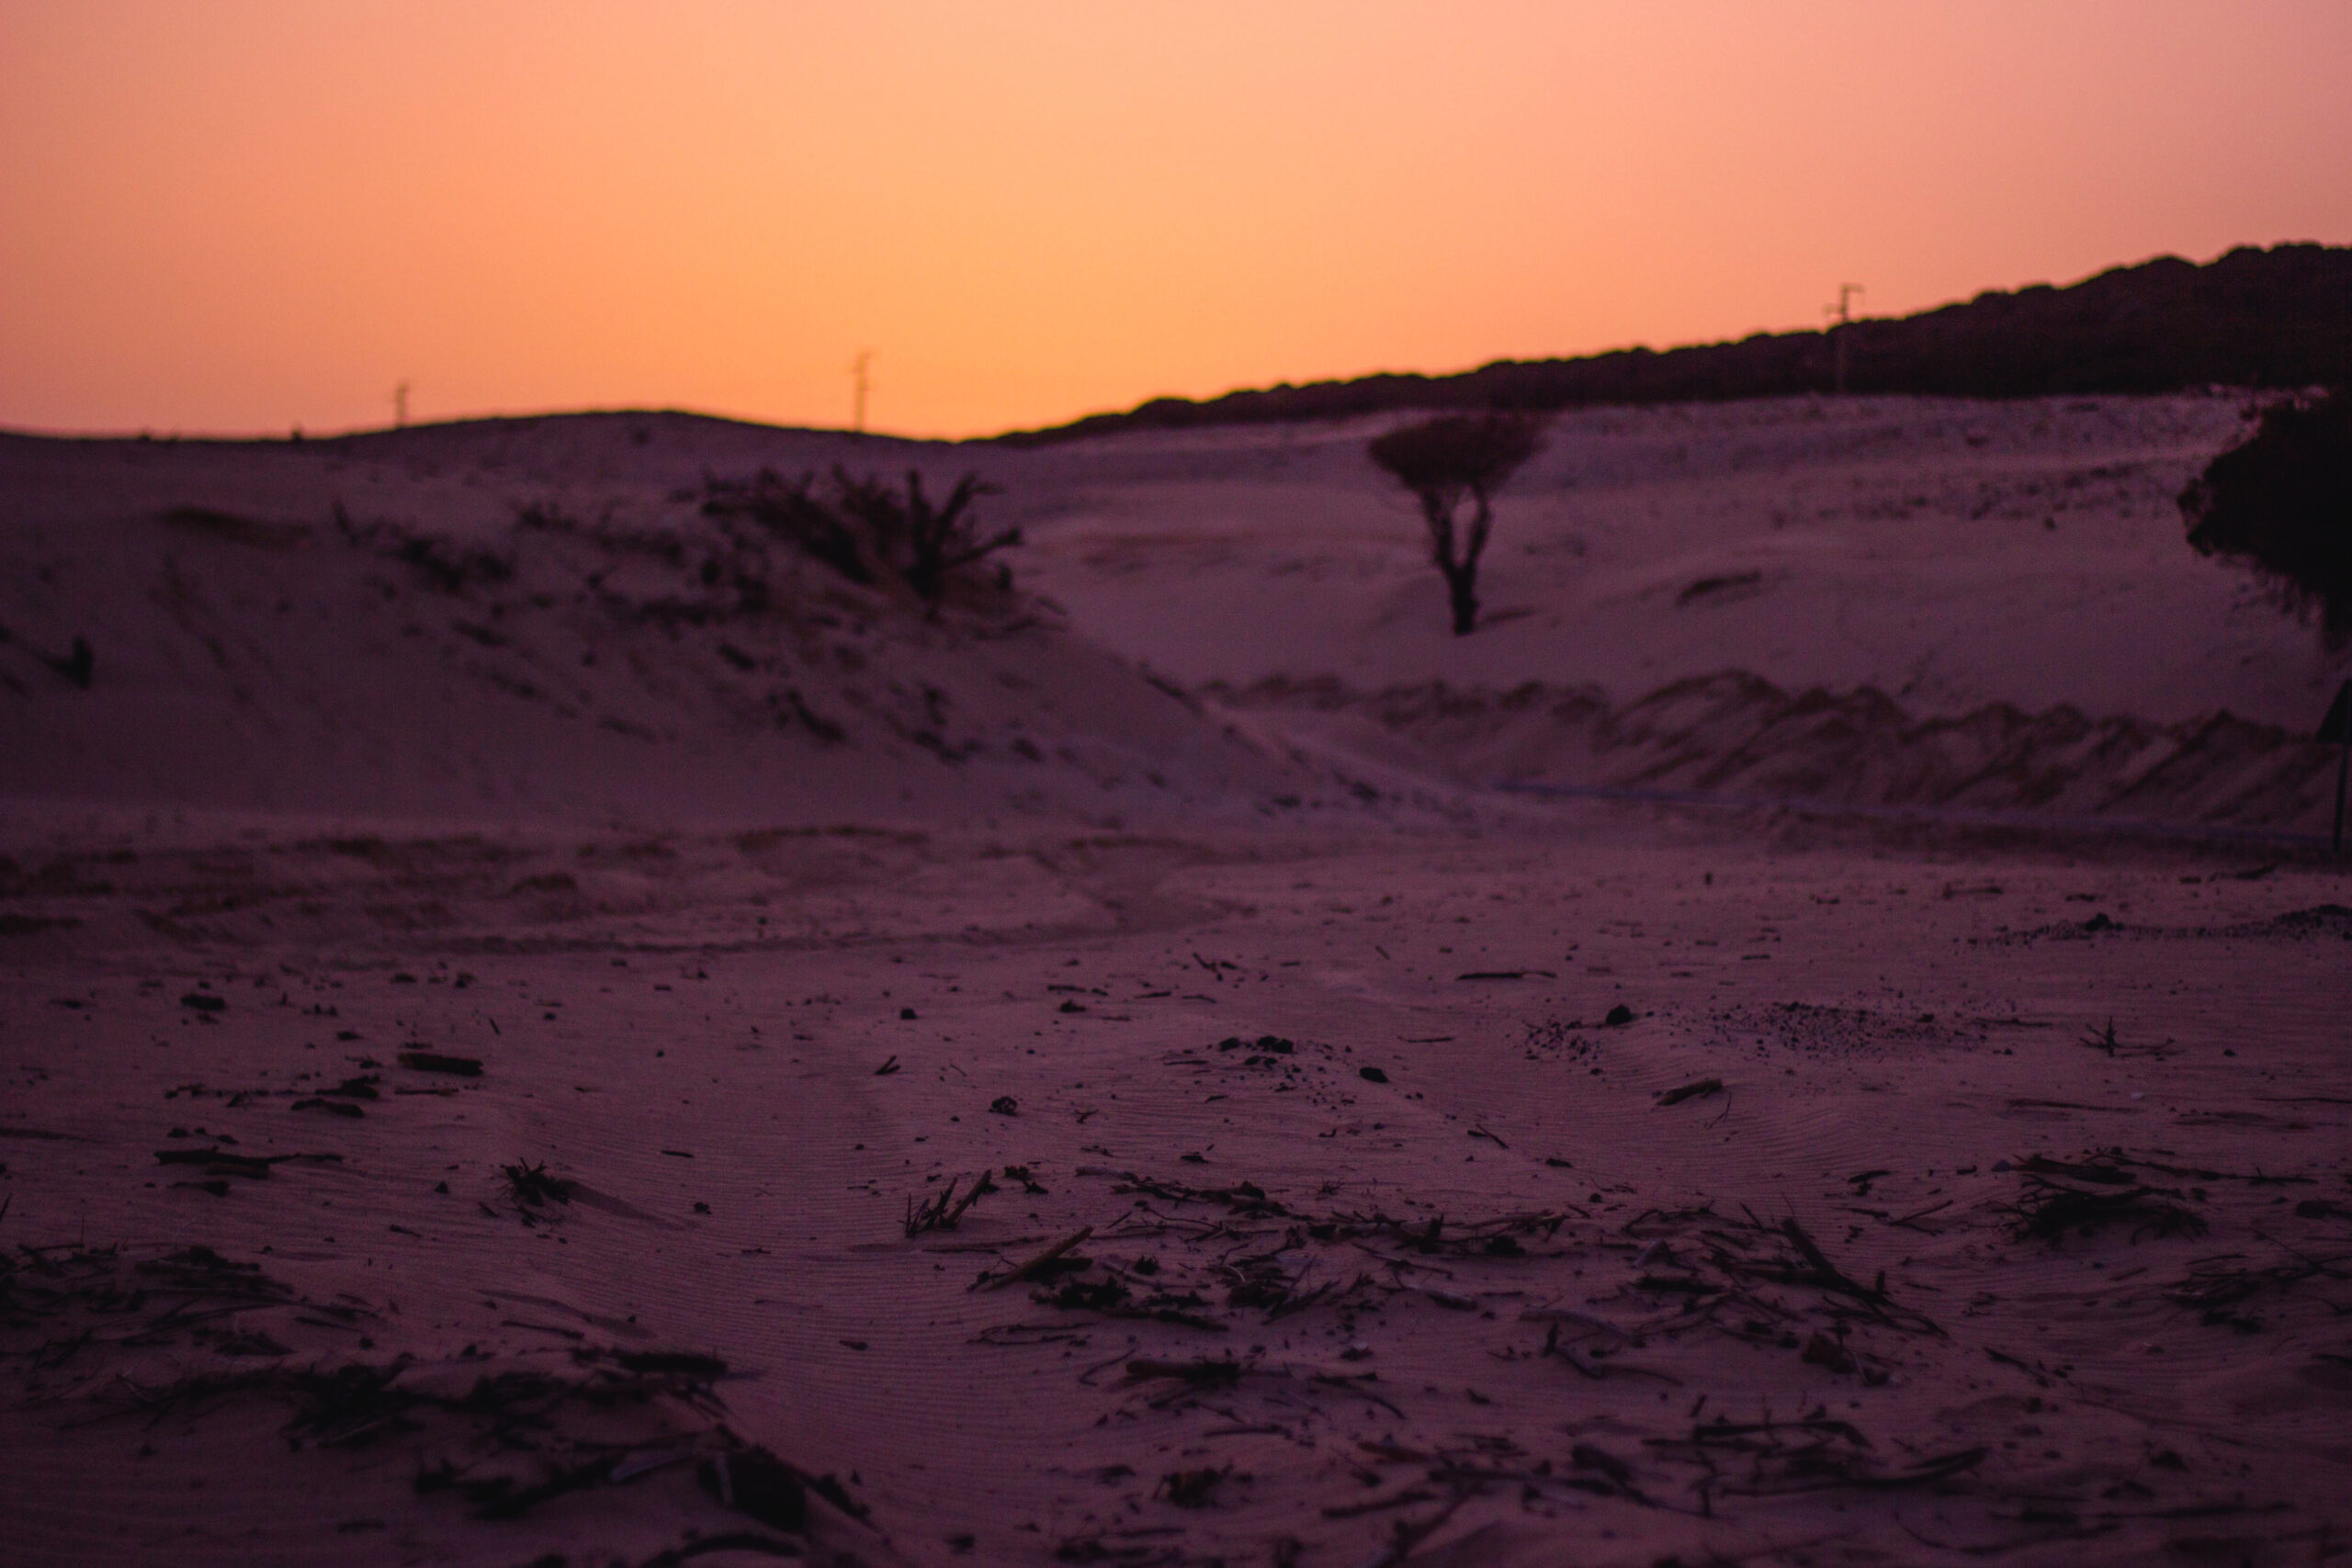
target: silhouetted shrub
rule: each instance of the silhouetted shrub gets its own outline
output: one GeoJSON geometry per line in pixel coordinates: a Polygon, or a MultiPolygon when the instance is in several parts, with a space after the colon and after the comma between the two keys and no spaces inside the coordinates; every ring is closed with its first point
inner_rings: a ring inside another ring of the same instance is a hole
{"type": "Polygon", "coordinates": [[[938,604],[956,573],[1001,548],[1022,542],[1017,527],[982,537],[972,510],[975,501],[1001,491],[970,472],[961,478],[943,503],[934,504],[925,491],[919,473],[910,470],[903,491],[876,476],[856,477],[837,466],[829,479],[830,495],[820,495],[813,473],[788,479],[766,468],[749,480],[709,480],[702,511],[713,517],[742,517],[859,584],[874,585],[891,579],[902,582],[927,604],[938,604]]]}
{"type": "Polygon", "coordinates": [[[978,562],[994,550],[1021,543],[1020,531],[1010,528],[984,540],[976,532],[970,507],[978,497],[1001,493],[999,487],[982,483],[975,473],[967,473],[957,482],[943,505],[934,506],[924,492],[920,473],[910,469],[903,494],[876,476],[857,479],[837,466],[833,474],[837,510],[860,524],[870,545],[926,603],[937,603],[951,573],[978,562]]]}
{"type": "Polygon", "coordinates": [[[2288,604],[2302,613],[2317,612],[2325,645],[2334,650],[2352,640],[2352,398],[2340,388],[2332,393],[2284,401],[2267,409],[2250,437],[2216,457],[2178,499],[2189,525],[2188,541],[2201,555],[2220,555],[2247,563],[2273,582],[2288,604]]]}
{"type": "Polygon", "coordinates": [[[707,517],[742,517],[858,584],[872,585],[876,576],[847,522],[812,493],[816,477],[809,473],[789,480],[769,468],[746,480],[709,479],[702,510],[707,517]]]}
{"type": "Polygon", "coordinates": [[[347,541],[413,567],[438,591],[458,595],[475,584],[499,585],[512,581],[516,571],[513,554],[470,545],[453,538],[427,533],[396,522],[381,521],[362,525],[354,522],[339,500],[331,508],[337,530],[347,541]]]}
{"type": "Polygon", "coordinates": [[[1493,496],[1542,446],[1536,423],[1514,414],[1447,415],[1399,427],[1370,442],[1369,457],[1411,491],[1419,501],[1431,538],[1432,558],[1447,583],[1454,635],[1466,635],[1475,628],[1478,604],[1475,592],[1477,566],[1491,527],[1493,496]],[[1465,496],[1474,502],[1466,531],[1457,531],[1455,515],[1465,496]]]}

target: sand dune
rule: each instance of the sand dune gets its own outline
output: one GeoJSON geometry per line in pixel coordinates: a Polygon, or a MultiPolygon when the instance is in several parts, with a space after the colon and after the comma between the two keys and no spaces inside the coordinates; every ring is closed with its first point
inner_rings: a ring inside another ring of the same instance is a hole
{"type": "Polygon", "coordinates": [[[849,581],[783,547],[699,515],[701,464],[847,454],[848,444],[767,439],[714,422],[560,422],[501,445],[470,429],[400,439],[396,463],[360,458],[383,441],[323,448],[17,443],[1,445],[14,556],[0,655],[16,740],[0,761],[0,790],[22,795],[384,817],[761,822],[902,808],[911,817],[1045,809],[1101,815],[1297,790],[1303,780],[1069,631],[1063,617],[1015,592],[949,604],[939,615],[849,581]],[[698,438],[691,453],[623,479],[581,453],[639,451],[623,432],[683,423],[698,438]],[[53,666],[76,637],[91,646],[97,677],[84,689],[53,666]]]}
{"type": "Polygon", "coordinates": [[[1472,637],[1448,637],[1411,507],[1361,456],[1368,423],[1132,435],[1040,448],[934,447],[648,413],[492,422],[294,445],[0,441],[0,488],[19,570],[0,610],[0,672],[29,739],[0,764],[8,792],[493,817],[632,808],[755,821],[778,798],[869,801],[878,764],[926,815],[947,801],[1071,800],[1157,774],[1147,794],[1220,797],[1249,772],[1264,794],[1315,790],[1119,665],[1192,689],[1254,690],[1245,707],[1270,722],[1276,690],[1444,689],[1516,715],[1509,742],[1446,729],[1447,776],[1482,784],[1498,765],[1583,780],[2083,810],[2134,807],[2193,819],[2309,825],[2313,760],[2297,751],[2347,668],[2245,575],[2186,550],[2172,497],[2243,426],[2241,400],[2211,397],[1979,403],[1900,398],[1585,412],[1555,422],[1547,451],[1506,496],[1485,576],[1486,625],[1472,637]],[[781,551],[746,548],[696,511],[709,477],[833,467],[948,479],[971,468],[1006,487],[992,514],[1025,528],[1016,597],[931,623],[781,551]],[[107,678],[71,696],[45,666],[86,637],[107,678]],[[1616,716],[1603,750],[1639,741],[1643,759],[1584,769],[1596,703],[1616,716]],[[1798,761],[1793,703],[1821,742],[1798,761]]]}
{"type": "Polygon", "coordinates": [[[2079,816],[2311,833],[2329,780],[2307,733],[2339,669],[2242,579],[2185,550],[2168,497],[2240,418],[2219,398],[1989,406],[1867,400],[1577,413],[1501,518],[1482,631],[1449,638],[1410,516],[1360,460],[1363,426],[1151,435],[1034,449],[937,448],[644,414],[503,422],[289,445],[0,440],[0,1557],[29,1564],[750,1563],[1449,1565],[2326,1561],[2346,1537],[2352,1167],[2346,1162],[2346,867],[2303,843],[2083,834],[2079,816]],[[1028,534],[1010,590],[973,581],[933,615],[703,515],[706,479],[834,464],[989,474],[1028,534]],[[1494,780],[2025,814],[2039,832],[1497,793],[1494,780]]]}

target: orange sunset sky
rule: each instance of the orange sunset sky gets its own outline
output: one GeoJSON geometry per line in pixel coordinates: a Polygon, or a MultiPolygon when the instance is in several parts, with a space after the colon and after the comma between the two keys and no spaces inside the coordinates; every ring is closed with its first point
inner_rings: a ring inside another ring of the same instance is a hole
{"type": "Polygon", "coordinates": [[[1866,283],[1865,311],[1887,315],[2173,252],[2203,261],[2238,243],[2352,240],[2352,2],[2335,0],[1758,4],[1158,0],[861,1],[0,0],[0,426],[52,431],[320,432],[390,423],[394,383],[409,380],[413,420],[619,405],[681,407],[790,423],[846,424],[856,354],[873,351],[871,426],[910,434],[971,434],[1062,420],[1161,394],[1699,341],[1815,325],[1840,280],[1866,283]]]}

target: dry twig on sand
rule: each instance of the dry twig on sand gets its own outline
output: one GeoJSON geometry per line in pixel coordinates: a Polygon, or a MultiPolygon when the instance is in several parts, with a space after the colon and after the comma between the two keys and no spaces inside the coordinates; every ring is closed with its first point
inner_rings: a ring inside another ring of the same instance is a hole
{"type": "Polygon", "coordinates": [[[1057,1242],[1004,1274],[986,1278],[978,1283],[989,1289],[996,1289],[1031,1278],[1069,1253],[1093,1235],[1093,1226],[1088,1225],[1057,1242]]]}
{"type": "MultiPolygon", "coordinates": [[[[2268,1292],[2283,1294],[2303,1281],[2318,1279],[2340,1281],[2352,1279],[2352,1258],[2342,1255],[2322,1258],[2295,1255],[2291,1260],[2263,1267],[2250,1266],[2239,1254],[2200,1260],[2187,1276],[2165,1292],[2168,1300],[2198,1312],[2204,1325],[2233,1327],[2245,1334],[2260,1330],[2264,1320],[2240,1309],[2243,1304],[2268,1292]]],[[[2339,1314],[2348,1310],[2345,1304],[2329,1303],[2331,1310],[2339,1314]]]]}
{"type": "Polygon", "coordinates": [[[902,1226],[904,1235],[910,1238],[933,1230],[955,1230],[967,1212],[982,1196],[998,1190],[989,1170],[984,1170],[960,1200],[956,1197],[956,1189],[962,1177],[952,1177],[943,1190],[920,1205],[910,1196],[902,1226]]]}

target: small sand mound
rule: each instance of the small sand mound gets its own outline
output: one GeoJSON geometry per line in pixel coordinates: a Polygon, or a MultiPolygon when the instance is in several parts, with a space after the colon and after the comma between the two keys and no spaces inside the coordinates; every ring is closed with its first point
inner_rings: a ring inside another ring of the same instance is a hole
{"type": "Polygon", "coordinates": [[[1647,789],[1732,799],[2125,818],[2171,823],[2324,832],[2331,806],[2335,754],[2304,737],[2222,713],[2168,726],[2124,715],[2096,717],[2068,705],[2033,713],[1999,702],[1951,716],[1917,716],[1879,689],[1786,691],[1751,673],[1733,671],[1675,682],[1624,705],[1613,705],[1600,689],[1526,683],[1507,691],[1454,688],[1439,682],[1359,693],[1332,679],[1211,688],[1229,706],[1317,716],[1329,740],[1419,764],[1464,784],[1509,783],[1647,789]]]}

